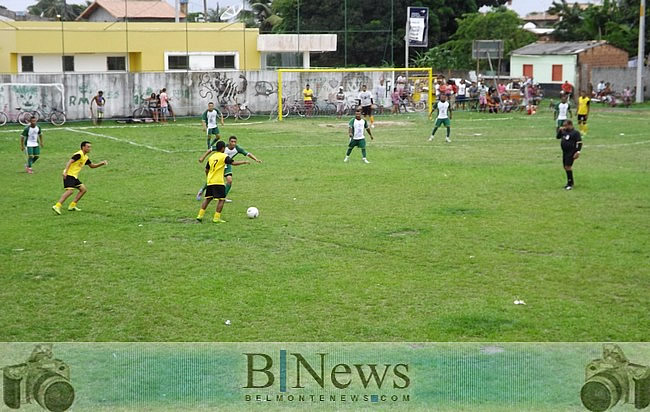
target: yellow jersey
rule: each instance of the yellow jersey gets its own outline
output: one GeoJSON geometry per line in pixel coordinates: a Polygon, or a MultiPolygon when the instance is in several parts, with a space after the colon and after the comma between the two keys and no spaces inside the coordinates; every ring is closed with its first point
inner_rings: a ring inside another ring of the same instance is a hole
{"type": "Polygon", "coordinates": [[[578,110],[577,114],[580,115],[587,115],[589,111],[590,98],[586,96],[584,97],[579,97],[578,102],[578,110]]]}
{"type": "Polygon", "coordinates": [[[303,92],[304,101],[312,101],[313,91],[312,89],[304,89],[303,92]]]}
{"type": "MultiPolygon", "coordinates": [[[[68,168],[67,175],[72,176],[78,178],[80,172],[83,166],[92,164],[90,160],[86,154],[84,154],[82,150],[75,152],[71,158],[73,161],[68,168]]],[[[65,173],[65,168],[64,171],[65,173]]]]}
{"type": "Polygon", "coordinates": [[[206,166],[207,176],[207,185],[224,185],[224,171],[226,164],[233,164],[233,159],[224,153],[220,152],[215,152],[209,156],[206,166]]]}

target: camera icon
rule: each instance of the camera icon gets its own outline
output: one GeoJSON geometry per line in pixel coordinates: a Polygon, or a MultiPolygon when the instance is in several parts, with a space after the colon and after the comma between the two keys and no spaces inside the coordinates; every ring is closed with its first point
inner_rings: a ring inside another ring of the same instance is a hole
{"type": "Polygon", "coordinates": [[[595,359],[587,364],[585,374],[585,382],[582,387],[580,395],[583,405],[589,410],[595,412],[606,411],[613,407],[620,402],[634,404],[636,409],[644,409],[650,405],[650,367],[632,363],[628,360],[618,345],[612,344],[604,344],[602,359],[595,359]]]}
{"type": "Polygon", "coordinates": [[[74,400],[74,389],[70,383],[70,370],[66,363],[53,357],[52,344],[38,344],[34,349],[26,362],[14,365],[3,367],[3,396],[4,402],[9,408],[19,409],[22,404],[28,404],[35,400],[40,406],[49,411],[56,412],[63,412],[70,408],[74,400]]]}

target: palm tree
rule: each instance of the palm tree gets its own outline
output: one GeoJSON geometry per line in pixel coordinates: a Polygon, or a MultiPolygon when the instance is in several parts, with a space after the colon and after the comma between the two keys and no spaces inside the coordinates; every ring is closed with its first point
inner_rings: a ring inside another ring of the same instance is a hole
{"type": "Polygon", "coordinates": [[[40,0],[35,4],[28,7],[29,14],[48,18],[55,19],[60,15],[63,20],[68,21],[76,19],[90,3],[87,0],[86,5],[70,4],[66,4],[65,0],[40,0]]]}
{"type": "Polygon", "coordinates": [[[245,23],[249,27],[259,27],[261,32],[271,32],[274,26],[282,22],[282,18],[274,13],[271,7],[272,0],[247,0],[249,9],[242,11],[239,17],[240,21],[245,23]]]}

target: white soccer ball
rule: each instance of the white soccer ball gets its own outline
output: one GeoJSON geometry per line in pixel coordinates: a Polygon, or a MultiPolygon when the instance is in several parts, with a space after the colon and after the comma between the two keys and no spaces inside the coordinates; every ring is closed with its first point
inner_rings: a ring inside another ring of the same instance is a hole
{"type": "Polygon", "coordinates": [[[253,219],[258,217],[259,215],[259,210],[255,207],[249,207],[246,212],[248,218],[253,219]]]}

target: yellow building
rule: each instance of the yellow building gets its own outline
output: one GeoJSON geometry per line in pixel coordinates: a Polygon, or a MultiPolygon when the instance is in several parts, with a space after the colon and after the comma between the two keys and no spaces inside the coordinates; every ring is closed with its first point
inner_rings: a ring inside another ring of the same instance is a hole
{"type": "Polygon", "coordinates": [[[10,22],[0,21],[0,73],[50,73],[73,72],[87,73],[100,72],[160,72],[228,70],[257,70],[271,67],[265,62],[292,60],[284,58],[293,55],[300,56],[300,66],[309,65],[309,53],[336,50],[336,35],[304,35],[296,36],[298,47],[294,49],[283,49],[283,44],[294,44],[274,35],[259,35],[258,29],[245,28],[244,23],[187,23],[143,22],[132,23],[120,22],[10,22]]]}

